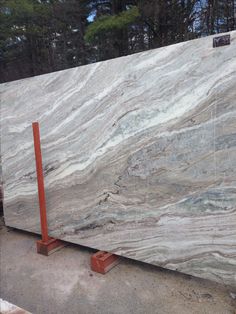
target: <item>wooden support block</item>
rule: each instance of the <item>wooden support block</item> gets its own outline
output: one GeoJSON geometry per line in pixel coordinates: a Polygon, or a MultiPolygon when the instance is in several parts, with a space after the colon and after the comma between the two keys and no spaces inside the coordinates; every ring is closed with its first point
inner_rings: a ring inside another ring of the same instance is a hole
{"type": "Polygon", "coordinates": [[[91,258],[91,269],[96,272],[103,274],[105,274],[111,269],[119,263],[120,259],[119,257],[111,253],[106,252],[102,251],[98,251],[98,252],[92,255],[91,258]]]}
{"type": "Polygon", "coordinates": [[[66,245],[65,243],[57,239],[51,238],[46,242],[42,240],[38,240],[36,243],[37,247],[37,253],[47,256],[51,254],[60,249],[66,245]]]}

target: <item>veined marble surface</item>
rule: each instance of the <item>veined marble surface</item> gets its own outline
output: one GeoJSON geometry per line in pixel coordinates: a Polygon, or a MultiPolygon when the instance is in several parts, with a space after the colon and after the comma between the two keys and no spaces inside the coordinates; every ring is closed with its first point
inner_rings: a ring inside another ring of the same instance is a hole
{"type": "Polygon", "coordinates": [[[103,250],[200,277],[210,279],[236,287],[236,32],[231,32],[231,46],[212,49],[212,37],[196,40],[108,61],[0,85],[1,96],[2,160],[5,197],[4,208],[6,225],[34,232],[40,232],[35,164],[31,121],[40,121],[48,215],[50,235],[72,242],[103,250]]]}

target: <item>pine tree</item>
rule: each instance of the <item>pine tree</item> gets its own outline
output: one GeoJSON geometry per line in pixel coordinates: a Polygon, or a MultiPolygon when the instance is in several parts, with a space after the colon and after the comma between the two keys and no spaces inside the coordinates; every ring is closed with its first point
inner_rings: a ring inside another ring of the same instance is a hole
{"type": "Polygon", "coordinates": [[[108,59],[187,40],[198,37],[229,31],[236,28],[236,0],[92,0],[0,0],[0,82],[17,79],[63,69],[102,60],[108,59]]]}

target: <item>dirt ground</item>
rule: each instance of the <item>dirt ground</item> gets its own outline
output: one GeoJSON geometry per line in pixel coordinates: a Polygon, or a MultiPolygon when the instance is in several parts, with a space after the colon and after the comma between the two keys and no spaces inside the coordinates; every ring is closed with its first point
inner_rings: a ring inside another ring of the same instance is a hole
{"type": "Polygon", "coordinates": [[[105,275],[94,273],[90,270],[90,257],[93,251],[79,246],[71,245],[47,257],[36,254],[35,245],[38,236],[14,230],[9,230],[1,224],[0,229],[1,249],[0,262],[0,297],[21,307],[35,314],[96,314],[181,314],[236,314],[236,291],[209,281],[199,279],[127,259],[122,259],[120,264],[105,275]]]}

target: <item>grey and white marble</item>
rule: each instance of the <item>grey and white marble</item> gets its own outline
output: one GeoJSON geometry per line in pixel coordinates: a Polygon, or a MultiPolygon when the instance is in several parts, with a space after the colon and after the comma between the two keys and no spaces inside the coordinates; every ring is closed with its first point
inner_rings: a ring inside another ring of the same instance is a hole
{"type": "Polygon", "coordinates": [[[99,249],[200,277],[210,279],[236,287],[236,32],[231,32],[231,46],[212,49],[212,37],[205,38],[95,64],[4,84],[0,86],[1,95],[2,161],[5,197],[4,206],[6,225],[38,233],[40,229],[35,166],[31,121],[40,121],[47,202],[50,235],[72,242],[99,249]]]}

